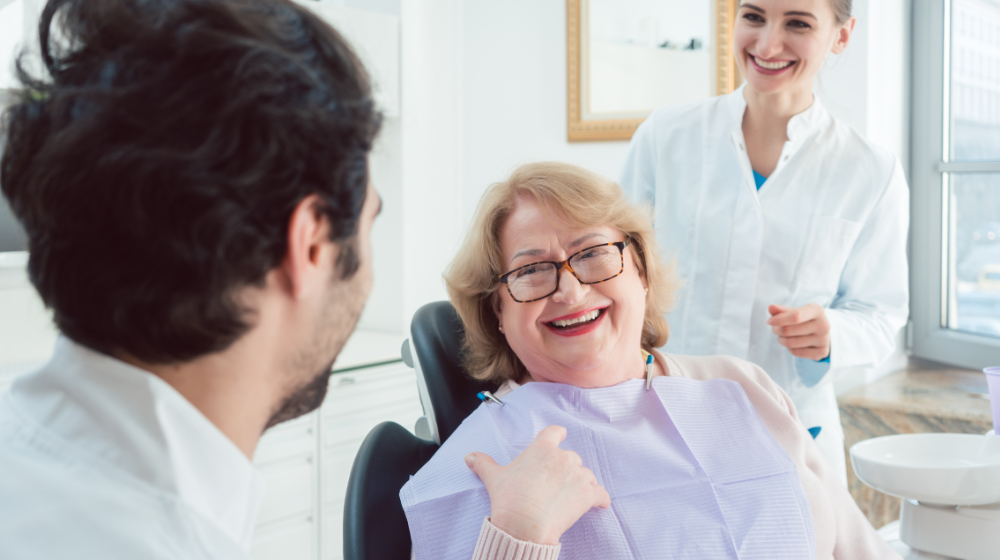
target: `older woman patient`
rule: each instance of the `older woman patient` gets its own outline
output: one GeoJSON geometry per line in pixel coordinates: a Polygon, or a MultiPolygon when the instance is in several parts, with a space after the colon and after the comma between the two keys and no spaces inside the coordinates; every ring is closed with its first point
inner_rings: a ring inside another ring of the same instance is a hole
{"type": "Polygon", "coordinates": [[[669,330],[664,319],[676,284],[671,269],[659,260],[649,210],[628,203],[617,184],[576,166],[543,162],[519,168],[507,181],[493,185],[483,197],[473,227],[445,278],[452,300],[466,327],[464,363],[473,376],[498,383],[497,401],[481,405],[401,491],[417,559],[697,558],[897,558],[866,521],[815,446],[786,394],[757,366],[734,358],[665,355],[654,350],[666,342],[669,330]]]}

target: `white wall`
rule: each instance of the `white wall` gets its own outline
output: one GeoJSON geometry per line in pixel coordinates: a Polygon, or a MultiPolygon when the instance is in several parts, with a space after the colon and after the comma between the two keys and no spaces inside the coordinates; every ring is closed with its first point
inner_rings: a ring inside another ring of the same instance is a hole
{"type": "MultiPolygon", "coordinates": [[[[616,179],[627,151],[628,142],[567,143],[566,138],[566,48],[565,3],[557,0],[510,0],[503,2],[471,1],[461,6],[463,33],[461,61],[463,90],[460,105],[463,150],[462,167],[465,218],[470,218],[481,193],[491,183],[501,179],[519,164],[551,158],[579,164],[616,179]]],[[[909,106],[909,37],[910,3],[906,0],[855,0],[854,9],[859,21],[848,50],[840,56],[831,55],[817,83],[817,91],[827,109],[873,140],[895,152],[907,169],[909,106]]]]}
{"type": "Polygon", "coordinates": [[[46,310],[43,303],[30,283],[26,272],[27,252],[0,252],[0,385],[12,375],[19,374],[48,359],[54,346],[57,332],[51,320],[51,313],[46,310]]]}
{"type": "Polygon", "coordinates": [[[502,2],[475,1],[465,3],[462,21],[464,26],[462,127],[464,150],[462,175],[465,194],[464,215],[470,220],[481,194],[491,183],[501,180],[520,164],[543,160],[558,160],[578,164],[616,179],[627,152],[628,142],[600,142],[570,143],[566,141],[566,3],[558,0],[506,0],[502,2]]]}
{"type": "Polygon", "coordinates": [[[402,238],[403,212],[401,140],[401,120],[397,118],[386,118],[369,160],[371,179],[382,200],[382,210],[372,227],[373,290],[358,324],[358,329],[391,333],[401,333],[405,329],[400,316],[403,306],[403,247],[402,238]]]}
{"type": "MultiPolygon", "coordinates": [[[[521,163],[551,159],[579,164],[616,179],[628,148],[628,142],[567,143],[566,138],[566,3],[560,0],[509,0],[505,1],[409,0],[403,3],[404,203],[426,204],[428,197],[442,201],[440,205],[422,206],[420,212],[432,211],[437,220],[416,219],[407,225],[407,240],[443,238],[433,257],[420,265],[411,261],[406,273],[418,272],[419,278],[408,277],[406,316],[423,302],[446,297],[440,278],[486,187],[506,176],[521,163]],[[429,21],[433,21],[435,44],[420,52],[407,52],[429,21]],[[426,154],[434,161],[417,162],[426,154]],[[433,175],[433,185],[422,173],[433,175]],[[405,190],[419,184],[418,192],[405,190]]],[[[877,143],[895,152],[907,170],[909,150],[909,0],[855,0],[854,7],[858,22],[852,42],[844,55],[831,57],[818,82],[817,91],[828,110],[877,143]]],[[[900,367],[905,360],[900,337],[900,351],[880,369],[853,371],[837,388],[843,391],[900,367]]]]}
{"type": "Polygon", "coordinates": [[[401,321],[406,329],[415,310],[425,303],[447,298],[442,275],[460,243],[482,193],[492,183],[502,179],[520,164],[547,159],[573,162],[616,178],[628,147],[628,142],[566,143],[566,68],[565,3],[558,0],[510,0],[503,2],[448,0],[407,0],[401,5],[402,89],[401,131],[403,302],[401,321]]]}
{"type": "Polygon", "coordinates": [[[908,170],[909,152],[910,82],[910,36],[911,2],[907,0],[855,0],[853,5],[854,13],[858,20],[849,46],[843,54],[830,56],[817,81],[816,90],[825,107],[835,116],[846,121],[872,141],[890,150],[900,158],[904,169],[908,170]]]}
{"type": "MultiPolygon", "coordinates": [[[[405,0],[323,0],[330,3],[400,15],[400,117],[388,119],[373,158],[375,183],[386,206],[374,229],[376,287],[360,326],[366,329],[395,332],[406,331],[414,311],[423,303],[447,298],[441,275],[453,256],[486,186],[503,178],[520,164],[542,160],[558,160],[579,164],[616,179],[628,148],[628,142],[566,142],[566,52],[565,3],[561,0],[405,0]]],[[[818,88],[827,108],[870,137],[894,151],[905,163],[908,159],[909,7],[908,0],[854,0],[859,22],[853,42],[844,55],[827,63],[818,88]]],[[[872,377],[864,371],[849,380],[849,384],[872,377]]],[[[25,0],[36,10],[42,0],[25,0]]]]}
{"type": "MultiPolygon", "coordinates": [[[[830,56],[817,84],[817,92],[826,107],[833,115],[846,121],[871,141],[892,151],[900,160],[905,171],[909,171],[910,97],[911,72],[910,43],[911,2],[907,0],[855,0],[853,8],[858,21],[848,49],[841,56],[830,56]]],[[[905,332],[897,335],[897,350],[885,362],[874,368],[856,368],[844,373],[835,385],[839,394],[906,367],[905,332]]]]}
{"type": "Polygon", "coordinates": [[[401,12],[401,87],[402,203],[404,210],[402,225],[403,266],[401,279],[403,300],[400,319],[407,330],[413,313],[426,302],[447,299],[441,275],[454,253],[463,232],[463,182],[461,174],[463,152],[462,129],[462,92],[460,60],[462,51],[461,0],[405,0],[401,12]]]}

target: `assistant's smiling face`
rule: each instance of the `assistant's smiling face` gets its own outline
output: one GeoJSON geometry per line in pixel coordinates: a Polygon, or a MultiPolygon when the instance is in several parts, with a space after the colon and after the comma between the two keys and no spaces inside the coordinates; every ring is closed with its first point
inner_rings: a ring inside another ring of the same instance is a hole
{"type": "MultiPolygon", "coordinates": [[[[625,247],[623,273],[610,280],[595,284],[582,284],[565,268],[560,271],[558,292],[538,301],[521,303],[514,300],[504,286],[500,286],[497,314],[508,343],[525,366],[533,380],[566,383],[581,387],[605,387],[642,375],[643,369],[640,346],[645,311],[645,281],[637,267],[631,247],[625,247]]],[[[570,225],[562,217],[549,215],[533,198],[520,198],[500,232],[500,242],[506,272],[537,261],[562,261],[582,249],[606,243],[624,241],[625,235],[612,227],[581,227],[570,225]]]]}
{"type": "Polygon", "coordinates": [[[815,77],[822,67],[828,53],[840,54],[846,48],[853,26],[853,20],[839,24],[830,0],[748,0],[740,3],[734,30],[734,51],[739,69],[752,87],[763,93],[775,93],[811,87],[815,77]]]}

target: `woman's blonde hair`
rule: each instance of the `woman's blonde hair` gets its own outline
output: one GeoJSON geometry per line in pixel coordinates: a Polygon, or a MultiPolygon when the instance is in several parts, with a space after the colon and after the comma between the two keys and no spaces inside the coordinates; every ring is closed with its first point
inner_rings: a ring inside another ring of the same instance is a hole
{"type": "Polygon", "coordinates": [[[462,246],[444,276],[451,301],[464,323],[463,360],[467,371],[477,379],[501,382],[508,379],[518,380],[525,372],[524,366],[507,343],[494,310],[499,307],[499,275],[506,272],[499,238],[501,230],[520,198],[531,197],[552,217],[562,218],[569,226],[580,227],[608,226],[622,231],[628,237],[640,274],[644,274],[648,288],[641,345],[648,350],[666,344],[669,330],[664,315],[669,310],[677,283],[672,265],[666,265],[659,253],[654,234],[651,207],[630,204],[619,186],[613,181],[575,165],[555,162],[541,162],[521,166],[505,181],[491,185],[482,197],[473,223],[462,246]]]}

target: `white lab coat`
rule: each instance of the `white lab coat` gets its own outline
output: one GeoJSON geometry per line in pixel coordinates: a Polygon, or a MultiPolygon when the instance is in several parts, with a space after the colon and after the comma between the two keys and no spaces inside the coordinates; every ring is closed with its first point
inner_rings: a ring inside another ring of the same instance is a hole
{"type": "Polygon", "coordinates": [[[778,165],[758,193],[744,143],[742,121],[746,105],[742,87],[733,93],[697,103],[658,109],[639,127],[632,141],[620,183],[631,201],[653,203],[658,239],[665,256],[675,260],[682,281],[674,309],[667,316],[671,334],[664,350],[677,354],[737,356],[759,365],[791,396],[806,427],[823,427],[817,442],[834,466],[844,471],[843,434],[831,379],[844,367],[875,365],[889,356],[908,315],[908,279],[906,249],[909,210],[907,185],[899,162],[891,152],[871,144],[846,124],[830,116],[817,98],[809,109],[791,119],[778,165]],[[812,303],[823,306],[832,326],[830,364],[796,358],[780,344],[767,323],[769,303],[797,307],[812,303]]]}
{"type": "Polygon", "coordinates": [[[243,453],[202,414],[170,386],[152,374],[60,338],[53,359],[40,370],[17,379],[9,391],[0,395],[0,558],[23,560],[71,559],[76,560],[250,560],[249,548],[255,520],[266,484],[243,453]]]}

